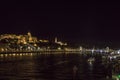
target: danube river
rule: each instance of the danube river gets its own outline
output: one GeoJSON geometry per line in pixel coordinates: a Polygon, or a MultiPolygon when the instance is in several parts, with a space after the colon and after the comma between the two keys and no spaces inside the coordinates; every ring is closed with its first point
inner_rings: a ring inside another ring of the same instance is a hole
{"type": "Polygon", "coordinates": [[[18,53],[14,54],[0,54],[0,80],[108,80],[106,79],[105,78],[105,73],[104,66],[102,63],[101,57],[93,63],[92,62],[88,62],[88,60],[90,56],[85,55],[78,53],[57,53],[49,54],[31,53],[21,53],[17,54],[18,53]]]}

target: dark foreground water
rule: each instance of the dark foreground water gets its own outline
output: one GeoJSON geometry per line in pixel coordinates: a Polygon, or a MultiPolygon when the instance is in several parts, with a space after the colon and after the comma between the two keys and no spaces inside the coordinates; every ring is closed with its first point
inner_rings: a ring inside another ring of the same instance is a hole
{"type": "Polygon", "coordinates": [[[93,63],[88,62],[87,59],[90,57],[79,54],[67,54],[61,53],[63,54],[58,53],[54,54],[48,54],[44,55],[39,53],[26,53],[22,54],[0,54],[0,80],[105,80],[105,75],[103,65],[102,66],[101,61],[97,61],[93,63]],[[75,69],[75,72],[73,69],[76,65],[77,69],[75,69]]]}

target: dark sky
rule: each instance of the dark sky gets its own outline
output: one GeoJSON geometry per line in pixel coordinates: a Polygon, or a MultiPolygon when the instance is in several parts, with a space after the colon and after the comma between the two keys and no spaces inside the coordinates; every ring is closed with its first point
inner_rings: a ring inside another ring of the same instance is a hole
{"type": "Polygon", "coordinates": [[[1,19],[0,28],[0,34],[8,33],[25,34],[29,31],[35,36],[37,36],[39,38],[44,38],[51,39],[57,36],[62,40],[79,44],[83,44],[83,43],[87,44],[105,46],[120,47],[120,9],[119,2],[92,2],[88,1],[84,2],[61,2],[63,1],[57,2],[48,1],[50,2],[44,1],[38,2],[33,1],[15,2],[17,1],[11,2],[12,1],[7,2],[3,2],[3,3],[0,7],[0,21],[1,19]]]}

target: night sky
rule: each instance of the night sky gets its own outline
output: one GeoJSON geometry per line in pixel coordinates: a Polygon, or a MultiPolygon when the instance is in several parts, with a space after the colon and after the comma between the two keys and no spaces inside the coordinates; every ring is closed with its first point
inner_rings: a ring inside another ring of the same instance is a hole
{"type": "Polygon", "coordinates": [[[48,1],[50,2],[45,1],[37,2],[33,1],[19,2],[13,1],[15,2],[8,1],[10,2],[3,2],[3,3],[0,7],[0,18],[1,22],[0,25],[0,34],[10,33],[11,35],[12,33],[19,34],[25,34],[29,31],[34,35],[32,36],[36,36],[39,38],[52,39],[56,36],[61,40],[80,45],[84,45],[99,46],[105,47],[108,46],[118,48],[120,47],[120,7],[118,2],[87,2],[89,1],[83,2],[65,2],[59,1],[61,2],[56,2],[48,1]]]}

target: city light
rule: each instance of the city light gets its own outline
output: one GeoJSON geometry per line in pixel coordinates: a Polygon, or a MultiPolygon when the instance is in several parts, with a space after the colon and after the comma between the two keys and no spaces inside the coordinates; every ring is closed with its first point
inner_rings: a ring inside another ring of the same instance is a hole
{"type": "Polygon", "coordinates": [[[118,76],[119,80],[120,78],[120,73],[118,76]]]}

